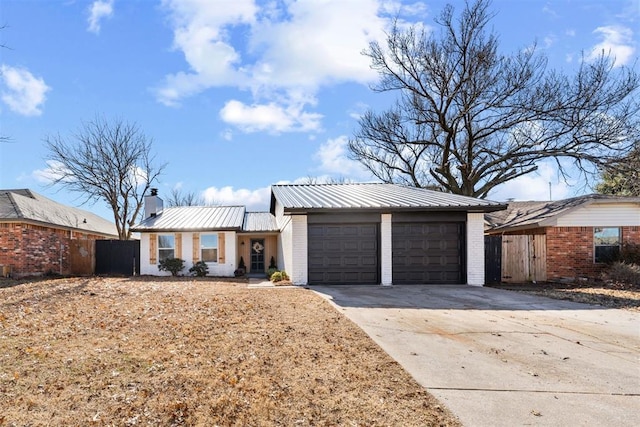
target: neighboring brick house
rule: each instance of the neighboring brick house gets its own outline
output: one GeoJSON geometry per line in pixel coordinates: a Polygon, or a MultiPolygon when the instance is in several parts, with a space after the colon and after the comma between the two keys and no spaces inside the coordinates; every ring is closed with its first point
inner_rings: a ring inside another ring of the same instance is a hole
{"type": "Polygon", "coordinates": [[[571,280],[584,277],[597,278],[606,266],[606,262],[618,253],[624,243],[640,244],[640,198],[591,194],[579,197],[550,202],[510,202],[506,210],[486,214],[486,235],[503,235],[502,250],[502,281],[538,281],[571,280]]]}
{"type": "Polygon", "coordinates": [[[97,239],[117,239],[117,232],[114,224],[90,212],[60,204],[28,189],[17,189],[13,190],[0,190],[0,264],[3,275],[11,275],[15,277],[34,276],[48,274],[91,274],[94,249],[93,241],[97,239]]]}

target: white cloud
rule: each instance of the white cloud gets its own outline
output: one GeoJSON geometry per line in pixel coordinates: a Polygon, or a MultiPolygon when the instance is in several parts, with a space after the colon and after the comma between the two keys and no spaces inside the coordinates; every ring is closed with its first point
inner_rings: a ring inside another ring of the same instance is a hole
{"type": "Polygon", "coordinates": [[[314,157],[318,160],[320,164],[318,168],[321,171],[338,177],[351,178],[357,180],[366,176],[368,177],[368,173],[361,163],[357,161],[348,158],[348,138],[345,136],[340,136],[337,138],[328,140],[320,146],[314,157]]]}
{"type": "Polygon", "coordinates": [[[41,108],[46,99],[46,94],[50,89],[46,84],[42,78],[37,78],[26,69],[2,65],[0,68],[0,76],[4,86],[1,99],[11,110],[19,114],[27,116],[39,116],[42,112],[41,108]]]}
{"type": "Polygon", "coordinates": [[[234,190],[233,186],[227,186],[222,188],[210,187],[203,191],[203,195],[205,202],[218,205],[229,206],[246,206],[248,211],[265,211],[269,209],[270,199],[270,187],[259,188],[255,190],[243,189],[234,190]]]}
{"type": "Polygon", "coordinates": [[[45,162],[47,166],[45,169],[41,169],[33,171],[32,174],[33,178],[37,181],[44,184],[52,184],[56,180],[61,178],[65,176],[65,168],[63,164],[59,162],[50,160],[45,162]]]}
{"type": "Polygon", "coordinates": [[[296,131],[311,131],[319,129],[322,115],[315,113],[309,113],[302,111],[302,106],[291,105],[287,106],[279,105],[275,103],[247,105],[237,100],[228,101],[220,112],[220,116],[225,122],[236,126],[246,132],[266,131],[276,133],[296,131]]]}
{"type": "Polygon", "coordinates": [[[603,40],[592,48],[588,56],[589,60],[594,60],[604,52],[604,54],[611,54],[615,59],[615,65],[620,66],[627,64],[632,57],[635,51],[633,44],[633,30],[622,26],[604,26],[596,28],[595,33],[600,35],[603,40]]]}
{"type": "Polygon", "coordinates": [[[557,171],[553,164],[549,163],[540,163],[536,172],[523,176],[507,182],[497,187],[489,194],[488,199],[499,201],[505,201],[511,199],[518,201],[545,201],[550,199],[550,194],[552,200],[557,200],[570,197],[570,186],[558,177],[557,171]]]}
{"type": "MultiPolygon", "coordinates": [[[[156,89],[157,100],[166,105],[177,105],[185,98],[215,87],[233,87],[251,92],[253,99],[246,104],[230,99],[220,113],[223,120],[246,131],[260,130],[273,132],[316,131],[320,129],[321,116],[307,110],[316,104],[316,94],[320,87],[347,82],[369,83],[378,77],[370,68],[368,58],[361,54],[371,40],[384,40],[384,29],[391,21],[381,4],[378,0],[327,0],[320,2],[271,2],[258,6],[251,0],[241,0],[226,3],[224,8],[215,3],[192,0],[165,0],[163,4],[169,15],[174,34],[174,48],[183,53],[189,69],[166,76],[162,85],[156,89]]],[[[425,9],[419,2],[403,12],[425,9]]]]}
{"type": "Polygon", "coordinates": [[[110,18],[113,14],[113,4],[114,0],[95,0],[89,8],[88,27],[88,31],[98,34],[101,28],[101,20],[106,18],[110,18]]]}

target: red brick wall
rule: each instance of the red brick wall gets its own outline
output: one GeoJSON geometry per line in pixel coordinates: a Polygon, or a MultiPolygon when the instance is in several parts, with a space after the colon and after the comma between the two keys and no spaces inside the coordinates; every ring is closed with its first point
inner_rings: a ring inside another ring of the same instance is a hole
{"type": "MultiPolygon", "coordinates": [[[[593,227],[548,227],[546,231],[547,239],[547,280],[555,280],[566,278],[577,278],[582,277],[597,278],[607,265],[600,263],[594,263],[593,227]]],[[[640,227],[622,227],[622,239],[626,242],[640,243],[640,227]]]]}
{"type": "MultiPolygon", "coordinates": [[[[68,230],[63,230],[21,223],[0,223],[0,266],[11,266],[13,277],[20,277],[36,275],[43,275],[48,273],[61,274],[69,274],[69,243],[72,233],[68,230]]],[[[82,233],[73,232],[73,239],[87,239],[94,240],[101,237],[82,233]]]]}

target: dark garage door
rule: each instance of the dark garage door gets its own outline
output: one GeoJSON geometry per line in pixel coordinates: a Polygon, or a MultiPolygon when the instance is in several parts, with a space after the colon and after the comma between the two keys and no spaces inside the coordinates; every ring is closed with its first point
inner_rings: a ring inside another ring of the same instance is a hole
{"type": "Polygon", "coordinates": [[[463,250],[464,246],[463,235],[463,223],[448,223],[433,222],[429,223],[394,223],[392,229],[392,272],[394,284],[463,284],[463,250]]]}
{"type": "Polygon", "coordinates": [[[378,224],[372,223],[370,224],[308,224],[308,280],[310,284],[379,284],[378,239],[378,224]]]}

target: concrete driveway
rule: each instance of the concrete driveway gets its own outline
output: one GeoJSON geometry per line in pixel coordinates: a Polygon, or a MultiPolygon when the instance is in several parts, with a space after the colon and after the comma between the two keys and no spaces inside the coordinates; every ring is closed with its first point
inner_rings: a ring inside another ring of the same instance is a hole
{"type": "Polygon", "coordinates": [[[312,286],[313,290],[327,298],[367,333],[423,386],[454,412],[466,426],[637,426],[640,414],[640,313],[555,300],[502,290],[464,286],[312,286]]]}

